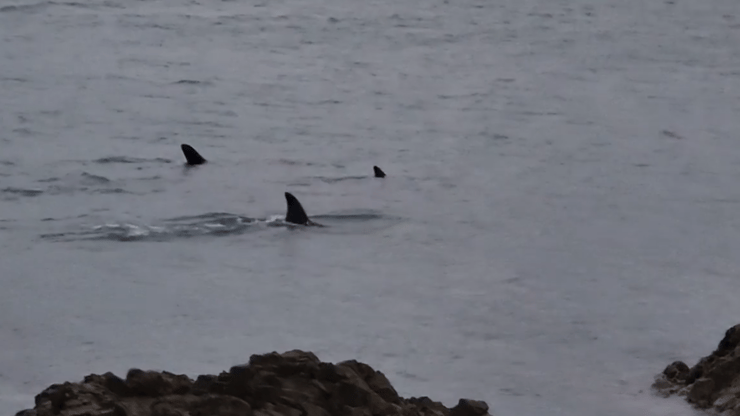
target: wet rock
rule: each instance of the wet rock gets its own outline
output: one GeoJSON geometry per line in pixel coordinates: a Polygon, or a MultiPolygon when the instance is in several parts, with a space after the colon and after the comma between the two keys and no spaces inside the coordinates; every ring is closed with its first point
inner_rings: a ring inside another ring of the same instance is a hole
{"type": "Polygon", "coordinates": [[[703,409],[712,408],[721,412],[729,411],[729,415],[740,416],[740,325],[736,325],[726,331],[716,350],[709,355],[700,359],[697,364],[690,368],[682,362],[677,361],[667,366],[663,372],[656,377],[653,388],[659,394],[666,397],[676,394],[686,396],[687,401],[697,407],[703,409]]]}
{"type": "MultiPolygon", "coordinates": [[[[280,354],[274,353],[251,356],[248,364],[234,366],[218,375],[200,375],[194,382],[185,375],[135,369],[130,370],[124,380],[111,373],[87,375],[82,383],[54,384],[36,396],[36,408],[18,412],[17,416],[297,416],[488,416],[488,407],[486,403],[462,398],[453,410],[426,397],[405,399],[400,397],[383,373],[355,360],[346,361],[338,364],[322,363],[313,353],[294,350],[280,354]]],[[[698,389],[696,397],[703,397],[698,389]]]]}

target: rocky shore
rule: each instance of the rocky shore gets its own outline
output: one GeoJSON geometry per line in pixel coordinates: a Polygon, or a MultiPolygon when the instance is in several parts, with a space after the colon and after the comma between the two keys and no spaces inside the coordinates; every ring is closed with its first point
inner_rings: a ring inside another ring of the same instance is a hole
{"type": "Polygon", "coordinates": [[[697,364],[690,368],[684,363],[680,361],[674,362],[667,366],[663,372],[656,377],[653,387],[658,393],[666,397],[677,394],[685,397],[688,402],[701,409],[711,409],[724,414],[735,416],[740,416],[740,323],[727,330],[724,337],[712,354],[699,360],[697,364]]]}
{"type": "Polygon", "coordinates": [[[35,397],[35,408],[18,412],[16,416],[296,416],[479,416],[489,415],[486,402],[464,399],[451,409],[426,397],[404,399],[399,396],[386,377],[366,364],[352,360],[334,364],[321,362],[313,353],[294,350],[282,354],[274,353],[251,356],[248,364],[238,365],[218,375],[199,375],[196,380],[164,371],[146,371],[131,369],[124,380],[110,372],[102,375],[87,375],[81,383],[54,384],[35,397]]]}

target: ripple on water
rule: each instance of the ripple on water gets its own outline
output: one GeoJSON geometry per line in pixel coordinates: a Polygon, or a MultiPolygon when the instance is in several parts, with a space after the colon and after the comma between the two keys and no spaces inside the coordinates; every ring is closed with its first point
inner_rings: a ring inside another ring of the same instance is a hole
{"type": "Polygon", "coordinates": [[[146,163],[150,162],[163,163],[171,163],[172,161],[168,159],[162,158],[155,158],[151,159],[130,157],[124,156],[110,156],[97,159],[92,162],[102,164],[112,164],[116,163],[127,164],[146,163]]]}

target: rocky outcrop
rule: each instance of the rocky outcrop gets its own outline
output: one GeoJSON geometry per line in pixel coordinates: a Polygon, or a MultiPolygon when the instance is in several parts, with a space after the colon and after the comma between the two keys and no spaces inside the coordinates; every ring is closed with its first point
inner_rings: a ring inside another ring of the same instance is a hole
{"type": "Polygon", "coordinates": [[[124,380],[111,373],[89,375],[80,383],[54,384],[36,396],[34,409],[20,411],[17,416],[281,416],[488,416],[488,407],[485,402],[463,399],[451,410],[427,397],[405,399],[399,396],[386,377],[366,364],[353,360],[334,364],[321,362],[313,353],[294,350],[280,354],[252,355],[248,364],[235,366],[219,375],[200,375],[195,381],[184,375],[135,369],[130,370],[124,380]]]}
{"type": "Polygon", "coordinates": [[[667,396],[678,394],[686,397],[687,401],[699,408],[706,409],[711,408],[720,412],[735,416],[740,416],[740,323],[727,330],[724,337],[714,352],[710,355],[701,359],[696,365],[690,368],[683,362],[677,361],[668,365],[662,373],[656,377],[653,387],[658,393],[667,396]]]}

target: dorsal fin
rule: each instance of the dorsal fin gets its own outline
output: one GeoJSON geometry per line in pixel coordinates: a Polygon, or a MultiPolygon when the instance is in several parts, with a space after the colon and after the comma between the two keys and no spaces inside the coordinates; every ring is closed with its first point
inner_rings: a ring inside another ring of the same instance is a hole
{"type": "Polygon", "coordinates": [[[375,177],[378,178],[384,178],[386,175],[379,167],[375,166],[373,166],[374,174],[375,177]]]}
{"type": "Polygon", "coordinates": [[[307,225],[309,221],[308,217],[300,203],[291,193],[285,192],[285,196],[287,204],[287,211],[285,219],[286,222],[298,224],[303,225],[307,225]]]}
{"type": "Polygon", "coordinates": [[[205,163],[206,161],[193,147],[187,144],[181,144],[181,148],[184,155],[186,159],[188,165],[199,165],[205,163]]]}

